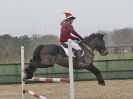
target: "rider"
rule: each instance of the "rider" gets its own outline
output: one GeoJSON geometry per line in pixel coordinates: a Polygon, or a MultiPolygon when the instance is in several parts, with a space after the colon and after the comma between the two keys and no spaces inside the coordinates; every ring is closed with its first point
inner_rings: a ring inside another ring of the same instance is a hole
{"type": "Polygon", "coordinates": [[[83,39],[74,29],[72,24],[74,19],[77,19],[70,13],[65,12],[64,15],[65,13],[65,19],[61,22],[60,26],[61,24],[61,28],[60,41],[61,42],[68,44],[68,39],[71,39],[72,41],[72,48],[76,50],[76,53],[78,61],[78,66],[80,66],[80,67],[84,65],[83,61],[82,63],[81,53],[81,49],[76,41],[80,39],[80,40],[84,40],[83,39]]]}

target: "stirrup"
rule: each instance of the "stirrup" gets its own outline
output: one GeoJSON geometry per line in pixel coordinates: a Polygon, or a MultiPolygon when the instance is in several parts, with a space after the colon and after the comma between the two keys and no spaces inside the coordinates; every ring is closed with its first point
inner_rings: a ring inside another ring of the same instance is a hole
{"type": "Polygon", "coordinates": [[[83,62],[79,62],[81,63],[78,63],[78,67],[83,67],[85,64],[83,62]]]}

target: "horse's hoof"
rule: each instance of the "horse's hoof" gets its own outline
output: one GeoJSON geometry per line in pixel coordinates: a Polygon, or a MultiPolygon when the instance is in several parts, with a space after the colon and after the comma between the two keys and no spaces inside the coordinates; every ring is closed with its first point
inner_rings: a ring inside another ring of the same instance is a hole
{"type": "Polygon", "coordinates": [[[102,86],[106,86],[105,82],[98,82],[98,84],[102,86]]]}
{"type": "Polygon", "coordinates": [[[28,78],[27,74],[25,72],[23,75],[23,79],[22,77],[23,81],[26,81],[28,78]]]}
{"type": "Polygon", "coordinates": [[[26,79],[30,79],[34,76],[31,74],[29,74],[25,72],[24,71],[23,80],[24,81],[28,80],[26,79]]]}

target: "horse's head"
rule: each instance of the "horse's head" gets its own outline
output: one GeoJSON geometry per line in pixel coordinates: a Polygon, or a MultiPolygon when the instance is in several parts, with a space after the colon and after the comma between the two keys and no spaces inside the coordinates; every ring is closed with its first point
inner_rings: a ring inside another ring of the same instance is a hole
{"type": "Polygon", "coordinates": [[[96,34],[97,38],[96,43],[96,50],[98,50],[101,55],[104,56],[108,54],[107,47],[106,49],[104,38],[103,40],[104,34],[96,34]]]}
{"type": "Polygon", "coordinates": [[[103,38],[104,36],[104,34],[93,34],[88,37],[84,37],[86,38],[82,41],[85,42],[92,50],[96,50],[103,56],[104,56],[108,54],[108,52],[105,46],[105,42],[103,38]]]}

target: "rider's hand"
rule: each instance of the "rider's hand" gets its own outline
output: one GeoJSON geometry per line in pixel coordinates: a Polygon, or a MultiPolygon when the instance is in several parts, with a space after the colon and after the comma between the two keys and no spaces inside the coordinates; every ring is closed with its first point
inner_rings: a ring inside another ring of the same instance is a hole
{"type": "Polygon", "coordinates": [[[80,38],[81,42],[83,39],[81,36],[80,38]]]}
{"type": "Polygon", "coordinates": [[[76,38],[77,41],[80,41],[80,38],[76,38]]]}

